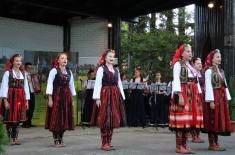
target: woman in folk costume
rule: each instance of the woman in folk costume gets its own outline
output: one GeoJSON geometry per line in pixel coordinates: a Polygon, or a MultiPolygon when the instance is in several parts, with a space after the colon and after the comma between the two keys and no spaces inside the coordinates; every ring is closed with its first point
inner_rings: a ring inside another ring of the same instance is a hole
{"type": "Polygon", "coordinates": [[[10,59],[6,66],[6,70],[3,76],[0,91],[0,96],[2,99],[2,112],[3,120],[6,125],[8,136],[10,140],[11,145],[19,145],[21,144],[19,140],[18,139],[19,128],[19,123],[26,121],[26,111],[28,107],[28,101],[30,98],[29,88],[27,78],[25,78],[23,69],[22,68],[22,56],[19,54],[14,54],[10,59]]]}
{"type": "Polygon", "coordinates": [[[92,116],[91,125],[95,125],[96,122],[99,128],[100,128],[102,143],[101,149],[108,151],[115,149],[111,144],[112,137],[114,128],[118,128],[125,125],[125,114],[124,103],[125,97],[122,84],[120,77],[120,74],[117,68],[114,68],[114,64],[115,52],[114,50],[106,50],[101,57],[100,62],[100,66],[97,71],[94,89],[93,98],[96,102],[96,106],[94,108],[92,116]],[[98,116],[96,115],[98,110],[98,116]]]}
{"type": "Polygon", "coordinates": [[[193,111],[192,107],[198,100],[198,95],[201,91],[199,83],[197,81],[197,75],[196,71],[189,62],[192,58],[191,47],[192,46],[183,44],[178,49],[175,54],[172,62],[173,66],[173,79],[172,88],[173,96],[171,102],[170,108],[169,125],[170,130],[175,131],[176,137],[176,152],[184,154],[189,153],[193,153],[192,148],[188,147],[186,142],[187,140],[187,133],[190,132],[193,127],[195,127],[193,121],[193,111]]]}
{"type": "Polygon", "coordinates": [[[196,69],[197,73],[198,80],[202,91],[202,93],[200,93],[198,98],[198,102],[195,102],[194,106],[193,104],[193,120],[195,128],[190,131],[192,132],[190,132],[192,136],[192,142],[197,143],[204,143],[204,140],[200,138],[200,132],[204,127],[203,116],[203,112],[204,94],[204,84],[205,84],[204,80],[204,76],[202,70],[202,63],[200,58],[195,58],[193,61],[194,68],[196,69]]]}
{"type": "Polygon", "coordinates": [[[208,150],[219,151],[224,151],[225,149],[221,147],[220,146],[218,142],[218,135],[226,136],[230,135],[231,130],[230,128],[230,124],[229,105],[228,100],[232,100],[228,89],[227,86],[225,75],[223,70],[218,67],[221,63],[221,56],[220,52],[217,48],[216,50],[211,51],[207,57],[204,68],[205,72],[205,94],[204,113],[204,122],[205,126],[204,130],[207,134],[208,132],[209,146],[208,150]]]}
{"type": "Polygon", "coordinates": [[[45,128],[50,130],[53,134],[54,141],[55,147],[64,147],[65,145],[63,141],[63,136],[65,131],[68,130],[73,130],[74,128],[74,115],[73,98],[76,94],[75,88],[74,85],[74,80],[72,72],[67,67],[68,62],[66,53],[60,53],[55,60],[54,65],[49,74],[48,80],[47,83],[46,93],[48,96],[48,107],[47,111],[46,118],[45,128]]]}

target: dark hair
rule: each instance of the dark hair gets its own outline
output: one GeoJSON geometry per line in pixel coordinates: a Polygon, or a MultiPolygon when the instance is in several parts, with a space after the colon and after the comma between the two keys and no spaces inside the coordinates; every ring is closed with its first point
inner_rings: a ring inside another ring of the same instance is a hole
{"type": "MultiPolygon", "coordinates": [[[[142,70],[140,66],[139,66],[134,69],[134,73],[135,75],[135,71],[139,71],[140,73],[141,82],[143,82],[143,79],[142,70]]],[[[134,79],[135,81],[135,78],[134,79]]]]}
{"type": "Polygon", "coordinates": [[[30,65],[31,67],[32,65],[32,63],[30,62],[26,62],[25,65],[25,67],[30,65]]]}
{"type": "Polygon", "coordinates": [[[94,72],[95,72],[94,69],[89,69],[89,72],[88,70],[87,75],[89,75],[94,72]]]}
{"type": "Polygon", "coordinates": [[[201,58],[196,57],[198,58],[193,58],[192,62],[193,62],[194,65],[197,60],[201,60],[201,58]]]}

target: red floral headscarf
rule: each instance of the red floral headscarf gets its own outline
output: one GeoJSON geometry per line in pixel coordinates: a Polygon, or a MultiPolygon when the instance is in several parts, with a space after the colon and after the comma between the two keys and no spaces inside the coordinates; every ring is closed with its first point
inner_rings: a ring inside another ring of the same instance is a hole
{"type": "Polygon", "coordinates": [[[204,67],[204,71],[205,71],[212,66],[212,60],[215,54],[220,52],[220,50],[218,49],[214,49],[216,50],[212,50],[208,55],[206,59],[204,67]]]}
{"type": "Polygon", "coordinates": [[[177,61],[181,60],[181,58],[183,51],[186,46],[184,43],[183,45],[182,45],[177,49],[175,53],[172,61],[172,65],[174,65],[177,61]]]}
{"type": "Polygon", "coordinates": [[[115,54],[115,51],[111,49],[108,49],[104,51],[100,58],[99,64],[101,65],[99,66],[105,65],[105,59],[108,53],[110,52],[114,52],[115,54]]]}

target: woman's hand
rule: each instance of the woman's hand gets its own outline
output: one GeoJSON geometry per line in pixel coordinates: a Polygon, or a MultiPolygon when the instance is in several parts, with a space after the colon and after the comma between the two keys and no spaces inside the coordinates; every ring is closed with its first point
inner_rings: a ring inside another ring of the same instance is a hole
{"type": "Polygon", "coordinates": [[[100,107],[101,106],[101,102],[99,98],[97,101],[96,99],[96,103],[97,107],[100,107]]]}
{"type": "Polygon", "coordinates": [[[210,102],[210,107],[213,111],[215,109],[215,105],[214,102],[210,102]]]}
{"type": "Polygon", "coordinates": [[[9,109],[9,105],[10,106],[8,101],[6,100],[8,99],[4,99],[4,103],[5,109],[9,109]]]}
{"type": "Polygon", "coordinates": [[[179,105],[181,106],[185,106],[184,101],[183,95],[181,93],[177,95],[179,95],[179,105]]]}
{"type": "Polygon", "coordinates": [[[52,96],[49,96],[48,101],[48,105],[50,108],[54,105],[53,104],[52,96]]]}
{"type": "Polygon", "coordinates": [[[28,111],[29,107],[28,100],[26,100],[26,108],[28,111]]]}

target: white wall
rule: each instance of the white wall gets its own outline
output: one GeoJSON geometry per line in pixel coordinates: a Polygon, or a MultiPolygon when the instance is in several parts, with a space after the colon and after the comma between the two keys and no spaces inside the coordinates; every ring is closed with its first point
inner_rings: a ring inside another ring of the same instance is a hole
{"type": "Polygon", "coordinates": [[[70,47],[71,51],[78,51],[80,57],[99,57],[104,50],[107,49],[108,45],[108,35],[107,20],[99,18],[94,17],[90,17],[85,19],[77,18],[73,18],[71,22],[71,45],[70,47]]]}
{"type": "Polygon", "coordinates": [[[0,17],[0,47],[6,47],[25,50],[40,51],[62,51],[63,49],[63,27],[57,26],[38,23],[31,22],[20,20],[6,18],[0,17]]]}

